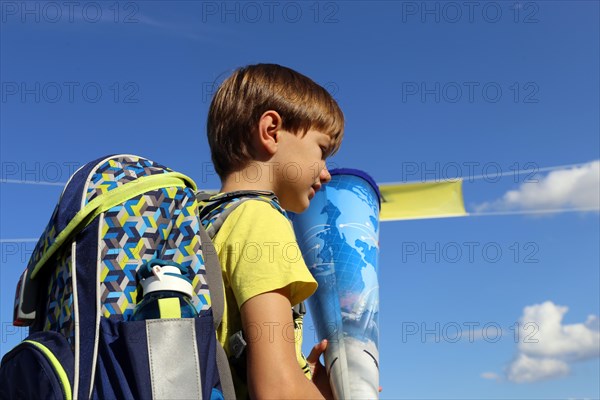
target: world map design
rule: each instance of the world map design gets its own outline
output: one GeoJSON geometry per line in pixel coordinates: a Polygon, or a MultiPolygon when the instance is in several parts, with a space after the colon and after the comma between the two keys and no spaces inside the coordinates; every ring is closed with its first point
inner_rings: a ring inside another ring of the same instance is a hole
{"type": "Polygon", "coordinates": [[[336,176],[315,196],[310,207],[305,213],[294,216],[293,220],[299,242],[309,269],[319,284],[318,290],[308,301],[319,336],[331,336],[332,330],[341,328],[344,334],[363,341],[378,343],[378,315],[379,305],[377,267],[379,225],[378,221],[379,205],[376,193],[362,178],[344,175],[342,179],[336,180],[336,176]]]}

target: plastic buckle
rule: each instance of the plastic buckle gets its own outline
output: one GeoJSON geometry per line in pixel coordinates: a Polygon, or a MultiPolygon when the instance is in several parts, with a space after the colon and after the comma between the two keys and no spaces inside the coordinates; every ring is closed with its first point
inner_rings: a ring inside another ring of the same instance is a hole
{"type": "Polygon", "coordinates": [[[231,356],[235,359],[239,359],[242,355],[248,343],[244,340],[242,331],[239,331],[229,337],[229,345],[231,356]]]}
{"type": "Polygon", "coordinates": [[[25,269],[18,282],[15,293],[15,300],[13,312],[13,325],[19,327],[32,325],[35,320],[36,313],[35,308],[36,303],[35,298],[37,294],[34,284],[28,276],[28,269],[25,269]]]}

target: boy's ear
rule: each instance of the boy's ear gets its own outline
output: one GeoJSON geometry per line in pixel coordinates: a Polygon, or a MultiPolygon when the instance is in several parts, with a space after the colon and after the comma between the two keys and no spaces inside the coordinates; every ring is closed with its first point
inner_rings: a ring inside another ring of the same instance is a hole
{"type": "Polygon", "coordinates": [[[271,155],[276,152],[282,124],[282,119],[278,112],[270,110],[263,113],[259,119],[258,128],[258,141],[260,144],[260,149],[262,149],[271,155]]]}

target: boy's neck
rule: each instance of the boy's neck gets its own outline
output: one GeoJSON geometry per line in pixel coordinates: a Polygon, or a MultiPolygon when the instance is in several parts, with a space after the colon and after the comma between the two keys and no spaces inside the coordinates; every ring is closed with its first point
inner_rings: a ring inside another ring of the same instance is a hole
{"type": "Polygon", "coordinates": [[[275,192],[275,183],[273,177],[273,172],[269,170],[267,166],[260,162],[253,162],[250,166],[238,171],[232,173],[222,180],[221,193],[244,190],[267,191],[275,192]]]}

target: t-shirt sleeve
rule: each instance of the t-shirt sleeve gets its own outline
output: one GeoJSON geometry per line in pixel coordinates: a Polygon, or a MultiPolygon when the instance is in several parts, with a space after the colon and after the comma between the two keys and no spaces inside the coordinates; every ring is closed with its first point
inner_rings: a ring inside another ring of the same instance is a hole
{"type": "Polygon", "coordinates": [[[295,305],[309,297],[317,289],[317,284],[307,268],[296,240],[292,226],[289,220],[269,204],[262,201],[246,201],[229,215],[215,239],[215,245],[220,255],[224,277],[229,283],[239,308],[247,300],[257,295],[286,287],[290,288],[290,303],[295,305]]]}

